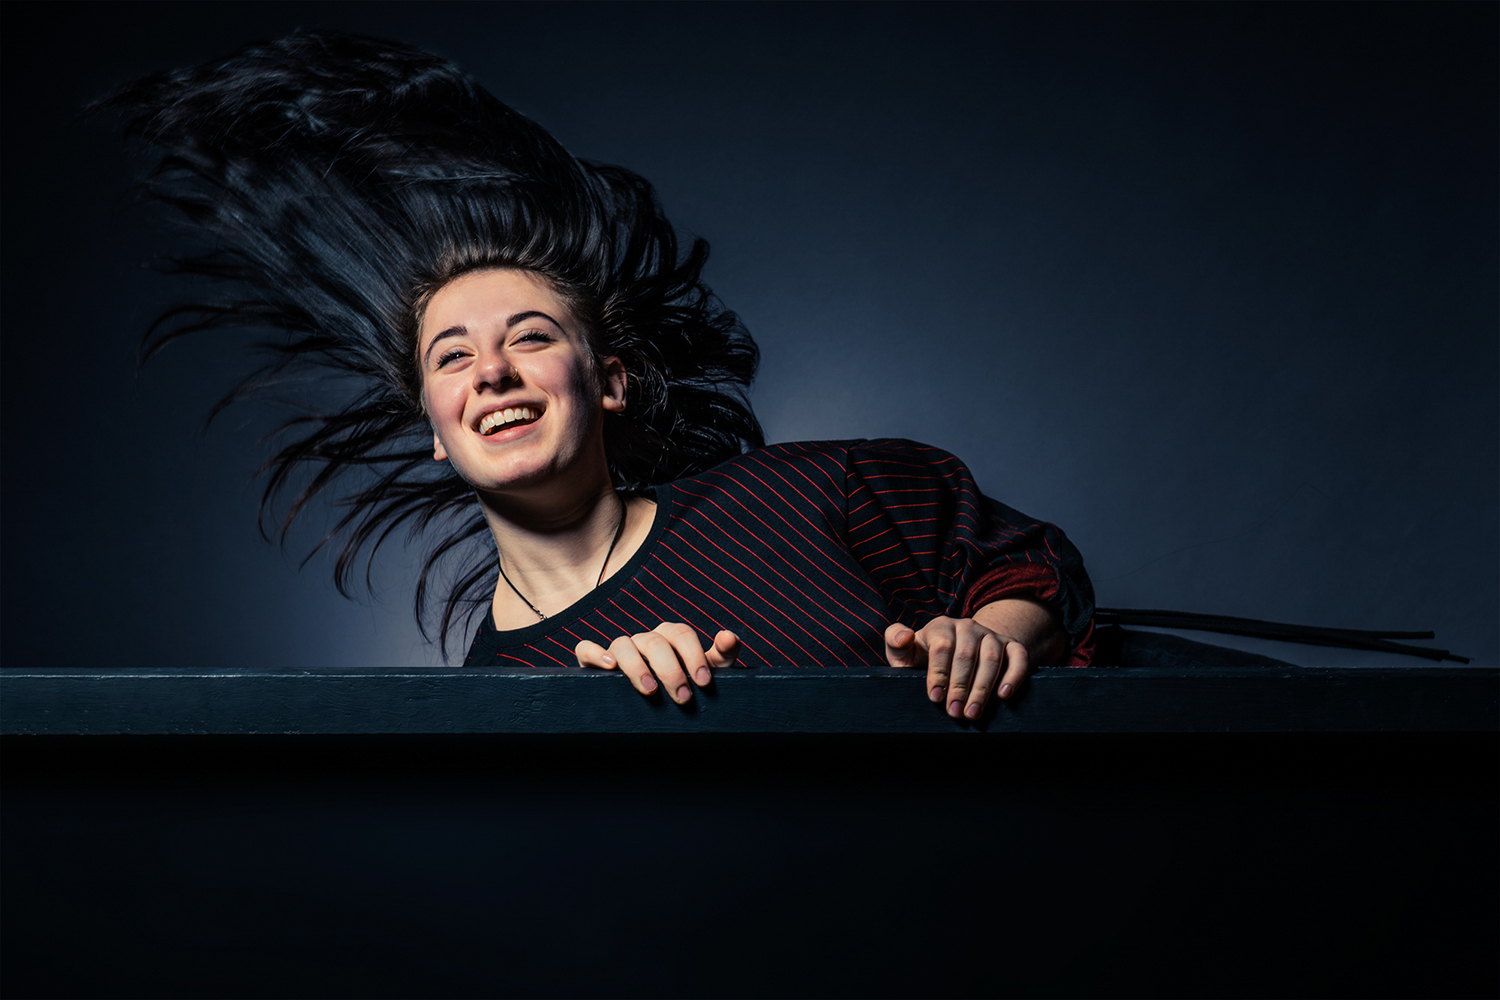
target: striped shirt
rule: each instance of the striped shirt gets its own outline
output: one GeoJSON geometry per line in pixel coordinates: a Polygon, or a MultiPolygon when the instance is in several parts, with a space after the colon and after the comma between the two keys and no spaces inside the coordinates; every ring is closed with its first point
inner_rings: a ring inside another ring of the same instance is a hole
{"type": "Polygon", "coordinates": [[[1034,520],[980,493],[967,467],[950,453],[913,442],[888,439],[777,444],[752,451],[698,475],[654,488],[658,511],[647,539],[624,567],[567,610],[529,627],[499,632],[486,612],[464,665],[518,667],[576,667],[575,646],[587,638],[607,647],[616,638],[651,630],[664,622],[686,622],[708,642],[723,628],[741,638],[740,666],[884,665],[884,631],[896,620],[918,629],[936,616],[968,617],[981,606],[1004,597],[1030,597],[1055,610],[1070,638],[1067,664],[1086,666],[1092,651],[1093,594],[1080,554],[1057,527],[1034,520]]]}

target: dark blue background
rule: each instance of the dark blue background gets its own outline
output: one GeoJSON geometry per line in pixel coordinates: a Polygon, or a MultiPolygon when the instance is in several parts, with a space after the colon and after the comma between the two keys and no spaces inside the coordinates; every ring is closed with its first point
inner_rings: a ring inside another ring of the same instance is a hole
{"type": "MultiPolygon", "coordinates": [[[[1497,520],[1497,7],[1488,5],[1044,6],[5,5],[3,16],[3,664],[319,665],[436,663],[410,618],[410,561],[398,552],[379,567],[377,597],[351,604],[334,593],[324,559],[295,571],[314,529],[282,552],[256,535],[254,473],[274,411],[242,407],[202,432],[202,416],[246,364],[239,341],[183,343],[135,376],[133,347],[152,315],[181,291],[139,265],[167,244],[149,215],[132,208],[126,162],[109,127],[81,120],[79,105],[119,80],[208,58],[299,26],[335,26],[399,38],[451,57],[580,156],[624,164],[654,180],[673,220],[715,247],[706,278],[747,323],[765,352],[754,400],[771,440],[901,434],[965,457],[988,493],[1063,526],[1084,553],[1102,604],[1217,612],[1349,627],[1436,628],[1440,643],[1492,665],[1500,659],[1497,520]]],[[[1303,663],[1376,662],[1370,655],[1257,646],[1303,663]]]]}

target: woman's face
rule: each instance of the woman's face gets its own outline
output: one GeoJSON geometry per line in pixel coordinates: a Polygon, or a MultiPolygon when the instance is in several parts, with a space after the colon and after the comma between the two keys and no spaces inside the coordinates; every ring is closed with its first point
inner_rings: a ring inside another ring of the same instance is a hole
{"type": "Polygon", "coordinates": [[[625,375],[618,359],[606,359],[597,374],[584,331],[563,299],[539,276],[523,270],[497,269],[467,273],[444,286],[430,299],[418,336],[418,358],[425,407],[434,431],[434,458],[451,461],[461,477],[483,493],[508,493],[567,482],[563,477],[607,473],[602,442],[602,411],[624,409],[625,375]]]}

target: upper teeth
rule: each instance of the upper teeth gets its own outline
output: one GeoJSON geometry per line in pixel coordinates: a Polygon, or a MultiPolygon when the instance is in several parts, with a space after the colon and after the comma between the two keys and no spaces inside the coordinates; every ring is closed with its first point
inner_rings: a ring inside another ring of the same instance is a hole
{"type": "Polygon", "coordinates": [[[480,434],[487,434],[506,425],[519,421],[529,421],[538,419],[539,413],[528,407],[516,407],[490,412],[480,420],[479,429],[480,434]]]}

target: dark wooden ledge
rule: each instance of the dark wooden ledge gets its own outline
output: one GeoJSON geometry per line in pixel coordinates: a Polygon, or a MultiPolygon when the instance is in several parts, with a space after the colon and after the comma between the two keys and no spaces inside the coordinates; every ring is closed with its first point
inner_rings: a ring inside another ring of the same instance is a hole
{"type": "Polygon", "coordinates": [[[722,671],[688,708],[634,694],[620,674],[581,670],[524,671],[392,668],[329,671],[144,669],[0,669],[0,734],[493,733],[799,732],[812,733],[977,732],[1492,732],[1500,728],[1500,670],[1490,667],[1413,666],[1409,668],[1159,669],[1095,667],[1039,670],[1015,700],[995,707],[977,724],[955,723],[924,698],[922,673],[884,668],[795,668],[722,671]]]}

